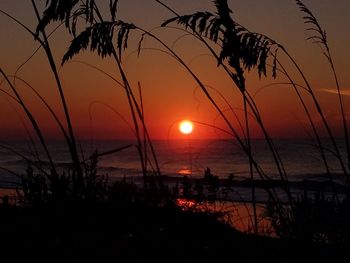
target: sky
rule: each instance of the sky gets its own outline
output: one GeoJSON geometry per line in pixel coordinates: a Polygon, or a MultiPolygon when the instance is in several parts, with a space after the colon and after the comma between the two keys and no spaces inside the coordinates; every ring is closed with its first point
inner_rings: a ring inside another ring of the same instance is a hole
{"type": "MultiPolygon", "coordinates": [[[[177,127],[180,120],[187,119],[195,121],[195,129],[191,135],[193,139],[214,138],[227,138],[226,134],[211,126],[227,129],[218,114],[186,70],[172,58],[163,52],[159,51],[160,45],[153,40],[146,37],[143,43],[144,50],[137,56],[137,44],[140,34],[132,34],[128,48],[123,55],[123,65],[135,93],[138,94],[138,82],[141,86],[145,118],[151,137],[158,139],[174,139],[183,138],[177,127]]],[[[62,67],[58,67],[76,135],[82,139],[133,139],[133,133],[129,127],[132,122],[125,92],[109,78],[81,62],[88,63],[101,69],[120,80],[120,76],[115,63],[111,58],[102,59],[87,50],[62,67]]],[[[305,39],[310,36],[305,30],[301,14],[294,1],[290,0],[228,0],[234,19],[252,31],[265,34],[285,46],[299,64],[314,89],[324,111],[326,117],[337,136],[342,136],[341,120],[335,92],[335,83],[327,62],[318,46],[305,39]]],[[[239,130],[238,122],[232,113],[226,109],[233,108],[238,117],[242,118],[242,98],[237,89],[201,44],[179,30],[158,28],[165,19],[172,17],[170,12],[152,0],[120,0],[118,10],[119,18],[128,22],[132,22],[152,32],[173,48],[207,86],[234,126],[239,130]],[[219,95],[224,96],[229,106],[219,95]]],[[[278,138],[303,137],[310,135],[309,124],[294,91],[290,86],[275,84],[287,81],[282,75],[275,80],[270,77],[259,80],[255,71],[247,74],[247,88],[254,97],[259,108],[263,120],[271,136],[278,138]]],[[[350,75],[348,71],[350,67],[350,18],[347,13],[350,8],[350,2],[346,0],[309,0],[304,3],[312,10],[326,31],[342,90],[346,113],[350,116],[349,98],[350,92],[350,75]]],[[[4,15],[0,13],[0,32],[1,36],[0,67],[9,75],[13,75],[18,67],[29,57],[38,46],[33,37],[4,15]]],[[[63,120],[63,113],[54,79],[43,51],[41,49],[16,75],[32,85],[46,100],[63,120]]],[[[30,126],[21,109],[4,94],[0,94],[0,140],[27,138],[24,126],[30,126]]],[[[53,119],[39,100],[22,81],[16,80],[16,87],[42,128],[47,138],[61,138],[61,134],[53,119]]],[[[35,17],[29,1],[17,0],[1,0],[0,9],[9,13],[32,29],[36,27],[35,17]]],[[[184,0],[172,1],[168,0],[164,1],[181,14],[188,14],[198,11],[215,11],[212,1],[206,0],[184,0]]],[[[61,26],[49,39],[58,66],[72,38],[61,26]]],[[[301,78],[285,57],[281,56],[281,60],[289,70],[295,81],[302,84],[301,78]]],[[[310,110],[319,130],[323,132],[322,126],[307,94],[302,91],[303,96],[310,106],[310,110]]],[[[251,124],[252,136],[258,138],[263,135],[252,119],[251,124]]],[[[97,1],[104,11],[109,1],[97,1]]],[[[1,89],[9,91],[8,86],[2,82],[1,89]]],[[[48,32],[55,26],[49,25],[48,32]]]]}

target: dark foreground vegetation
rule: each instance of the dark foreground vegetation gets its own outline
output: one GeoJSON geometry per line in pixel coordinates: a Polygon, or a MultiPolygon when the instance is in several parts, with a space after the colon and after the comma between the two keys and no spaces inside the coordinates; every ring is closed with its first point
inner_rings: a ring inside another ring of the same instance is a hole
{"type": "MultiPolygon", "coordinates": [[[[154,205],[154,201],[148,203],[144,194],[121,195],[118,187],[110,192],[108,200],[101,201],[72,201],[49,203],[34,207],[21,207],[1,204],[0,211],[1,258],[10,260],[2,262],[224,262],[228,261],[237,262],[341,262],[341,258],[346,255],[346,245],[336,245],[289,239],[265,237],[242,233],[219,220],[217,215],[204,212],[185,210],[175,205],[174,200],[169,199],[162,205],[154,205]]],[[[127,189],[130,185],[124,185],[122,189],[127,189]]]]}
{"type": "Polygon", "coordinates": [[[226,0],[215,0],[216,13],[198,12],[188,15],[181,15],[161,1],[155,1],[174,15],[160,26],[165,30],[175,25],[204,45],[231,81],[233,90],[239,91],[243,107],[243,116],[239,118],[231,105],[226,101],[236,119],[232,119],[214,98],[207,87],[175,50],[163,42],[160,37],[136,25],[119,20],[117,14],[117,0],[104,1],[111,14],[100,11],[99,4],[103,1],[85,0],[72,0],[38,1],[32,0],[33,13],[38,22],[35,30],[30,29],[13,16],[0,9],[0,13],[26,30],[40,46],[24,64],[19,67],[14,76],[6,74],[0,67],[1,83],[7,86],[8,90],[3,92],[20,108],[33,128],[27,135],[33,145],[33,160],[18,153],[28,164],[28,170],[17,176],[22,177],[18,203],[13,204],[4,196],[0,208],[0,262],[248,262],[340,262],[350,247],[350,174],[350,150],[347,123],[341,93],[326,34],[311,11],[300,0],[296,1],[313,36],[309,38],[319,44],[333,74],[339,100],[339,110],[344,131],[345,159],[341,152],[328,121],[304,72],[284,46],[262,34],[252,32],[234,20],[226,0]],[[253,231],[246,233],[240,232],[223,219],[223,214],[213,211],[179,206],[177,202],[179,197],[192,202],[215,202],[215,192],[221,187],[218,179],[209,173],[205,174],[204,181],[194,187],[189,180],[182,181],[182,192],[171,189],[164,183],[144,117],[141,86],[132,87],[121,59],[128,44],[128,36],[133,33],[139,34],[138,53],[142,52],[144,39],[149,38],[157,42],[163,51],[175,59],[195,82],[226,125],[226,130],[221,128],[241,147],[249,162],[249,180],[240,183],[251,190],[251,204],[253,212],[250,216],[253,231]],[[71,120],[63,85],[51,47],[49,25],[55,23],[65,27],[72,36],[72,42],[62,59],[62,65],[85,50],[95,52],[103,58],[108,57],[114,61],[117,71],[116,78],[98,69],[114,81],[124,92],[130,111],[144,183],[143,187],[127,182],[108,183],[107,178],[98,176],[97,166],[98,154],[93,155],[90,162],[81,156],[71,120]],[[307,190],[296,198],[290,189],[297,185],[290,183],[288,173],[263,121],[254,98],[246,85],[247,72],[254,70],[261,78],[270,73],[274,79],[279,73],[296,94],[304,111],[320,155],[328,181],[324,189],[320,183],[309,185],[315,195],[310,197],[307,190]],[[28,85],[44,105],[59,127],[71,157],[71,167],[65,173],[57,169],[44,132],[16,86],[17,73],[40,49],[45,54],[55,82],[64,116],[62,121],[51,107],[33,87],[28,85]],[[273,182],[256,161],[251,142],[251,128],[252,122],[259,127],[278,171],[278,180],[273,182]],[[266,237],[259,234],[256,191],[258,187],[263,188],[269,198],[266,204],[266,216],[274,231],[274,237],[266,237]],[[340,185],[331,171],[324,144],[315,121],[321,119],[321,124],[332,144],[330,149],[341,168],[340,185]],[[292,65],[302,82],[298,85],[284,65],[285,60],[292,65]],[[213,188],[214,195],[205,196],[201,183],[213,188]],[[39,140],[44,156],[39,156],[35,142],[39,140]],[[276,187],[282,189],[285,199],[281,199],[276,187]],[[46,160],[50,167],[42,167],[41,160],[46,160]],[[317,118],[310,115],[311,108],[317,113],[317,118]]]}
{"type": "MultiPolygon", "coordinates": [[[[264,217],[269,218],[276,233],[272,236],[265,236],[239,231],[225,217],[225,211],[205,209],[199,209],[195,206],[182,205],[177,200],[185,200],[197,204],[205,202],[212,203],[218,200],[220,189],[228,185],[227,180],[217,180],[207,172],[202,179],[190,180],[186,177],[177,180],[176,187],[169,187],[175,179],[162,180],[164,184],[160,184],[159,178],[148,179],[142,187],[125,180],[109,183],[107,179],[98,175],[92,168],[83,181],[78,183],[64,175],[57,177],[54,184],[43,181],[44,175],[34,173],[28,168],[27,174],[22,176],[22,183],[25,187],[17,191],[17,199],[13,200],[4,195],[0,204],[0,238],[1,258],[11,262],[172,262],[341,262],[349,246],[349,207],[345,200],[340,204],[319,194],[318,197],[299,199],[294,204],[293,213],[282,218],[274,203],[267,204],[264,217]]],[[[239,182],[231,181],[231,187],[236,188],[239,182]]],[[[305,189],[307,194],[308,184],[305,189]]]]}

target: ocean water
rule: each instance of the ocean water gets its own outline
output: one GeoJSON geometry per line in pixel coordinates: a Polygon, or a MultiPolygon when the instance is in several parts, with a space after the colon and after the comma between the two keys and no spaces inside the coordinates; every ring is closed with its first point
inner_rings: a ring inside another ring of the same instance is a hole
{"type": "MultiPolygon", "coordinates": [[[[206,168],[210,168],[212,173],[223,179],[231,175],[238,179],[249,178],[249,162],[247,157],[236,142],[228,140],[191,140],[162,140],[153,142],[161,172],[165,175],[174,176],[202,177],[206,168]]],[[[309,140],[284,139],[274,141],[282,160],[286,171],[291,181],[295,181],[313,178],[323,178],[326,170],[321,158],[320,152],[313,141],[309,140]]],[[[135,142],[131,141],[110,140],[108,141],[84,141],[79,143],[81,155],[87,158],[96,150],[101,153],[113,150],[131,144],[132,146],[119,152],[102,156],[98,164],[100,174],[108,174],[110,178],[131,177],[141,177],[141,168],[135,142]]],[[[0,149],[0,185],[9,186],[19,182],[16,174],[24,174],[28,162],[25,158],[38,161],[34,153],[33,146],[27,143],[18,142],[2,143],[0,149]]],[[[273,178],[278,178],[278,171],[265,140],[252,140],[252,147],[253,156],[266,174],[273,178]]],[[[58,167],[62,169],[69,167],[70,160],[66,145],[62,142],[53,141],[48,144],[52,155],[58,167]]],[[[335,174],[341,174],[341,168],[338,161],[332,153],[331,143],[326,140],[325,147],[330,150],[326,152],[329,161],[331,172],[335,174]]],[[[337,140],[341,152],[345,155],[344,141],[337,140]]],[[[42,161],[46,160],[39,146],[36,147],[42,161]]]]}

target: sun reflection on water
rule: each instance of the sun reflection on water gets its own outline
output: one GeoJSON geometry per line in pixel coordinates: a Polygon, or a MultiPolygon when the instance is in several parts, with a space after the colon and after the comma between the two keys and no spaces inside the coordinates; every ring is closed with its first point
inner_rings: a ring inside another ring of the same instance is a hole
{"type": "Polygon", "coordinates": [[[191,175],[192,175],[193,172],[192,169],[186,168],[188,167],[184,167],[182,168],[179,170],[178,170],[177,174],[184,176],[191,175]]]}

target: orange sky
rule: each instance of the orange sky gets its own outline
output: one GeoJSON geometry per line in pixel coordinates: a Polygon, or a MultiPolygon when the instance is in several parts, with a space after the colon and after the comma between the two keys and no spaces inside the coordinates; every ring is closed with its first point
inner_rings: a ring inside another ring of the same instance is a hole
{"type": "MultiPolygon", "coordinates": [[[[153,139],[169,139],[182,138],[176,126],[181,119],[189,119],[225,128],[221,119],[186,71],[173,59],[162,53],[152,50],[145,50],[138,59],[135,51],[137,41],[132,41],[124,56],[124,67],[136,93],[138,80],[142,87],[146,121],[153,139]]],[[[325,60],[317,46],[305,41],[306,36],[301,18],[301,14],[293,1],[229,0],[235,18],[249,29],[266,34],[286,46],[300,64],[310,80],[323,107],[326,116],[339,135],[340,120],[336,97],[334,93],[335,85],[325,60]]],[[[71,62],[66,64],[60,71],[76,134],[82,139],[97,138],[103,139],[120,138],[133,138],[132,133],[120,116],[132,123],[124,91],[112,81],[95,70],[78,63],[71,62]]],[[[283,77],[273,80],[269,78],[260,81],[254,72],[247,77],[247,87],[252,94],[256,94],[256,100],[266,125],[273,137],[301,137],[306,136],[305,130],[310,130],[303,112],[292,89],[283,85],[260,89],[267,84],[286,81],[283,77]]],[[[329,1],[323,0],[317,1],[304,1],[313,11],[327,31],[336,66],[340,79],[341,86],[348,95],[344,97],[346,109],[350,111],[349,105],[350,75],[347,71],[350,67],[350,53],[347,49],[350,45],[350,19],[347,12],[350,8],[350,2],[345,0],[329,1]]],[[[200,44],[189,37],[185,37],[175,43],[174,48],[198,75],[205,84],[216,89],[225,96],[238,115],[242,118],[242,99],[236,89],[204,48],[200,44]]],[[[0,54],[0,66],[7,74],[13,74],[18,66],[33,52],[38,45],[33,38],[7,18],[0,14],[0,32],[2,36],[0,54]]],[[[41,50],[18,74],[36,88],[64,120],[56,87],[45,56],[41,50]]],[[[163,8],[151,1],[137,0],[120,0],[120,17],[148,29],[154,28],[171,15],[163,8]]],[[[20,110],[1,93],[0,98],[0,140],[25,137],[20,110]]],[[[17,81],[17,87],[42,127],[47,137],[54,138],[61,136],[57,126],[38,99],[21,83],[17,81]]],[[[29,1],[17,0],[2,0],[0,4],[0,8],[15,16],[31,28],[35,28],[34,16],[29,1]]],[[[101,59],[87,51],[73,59],[91,63],[119,79],[118,71],[112,59],[101,59]]],[[[190,13],[196,10],[213,10],[211,1],[182,0],[180,1],[165,1],[181,13],[190,13]]],[[[51,39],[56,60],[59,64],[71,38],[62,27],[51,39]]],[[[226,135],[205,125],[197,124],[191,138],[222,138],[226,135]]],[[[163,30],[157,28],[154,32],[171,45],[182,33],[171,29],[163,30]]],[[[160,46],[150,39],[146,39],[143,47],[152,48],[160,46]]],[[[228,108],[212,89],[211,92],[223,108],[228,108]]],[[[258,138],[261,134],[253,123],[253,136],[258,138]]],[[[232,114],[227,113],[234,126],[238,127],[232,114]]],[[[299,82],[299,78],[292,70],[293,75],[299,82]]],[[[8,90],[7,86],[3,84],[1,88],[8,90]]],[[[137,40],[140,35],[136,35],[132,40],[137,40]]]]}

